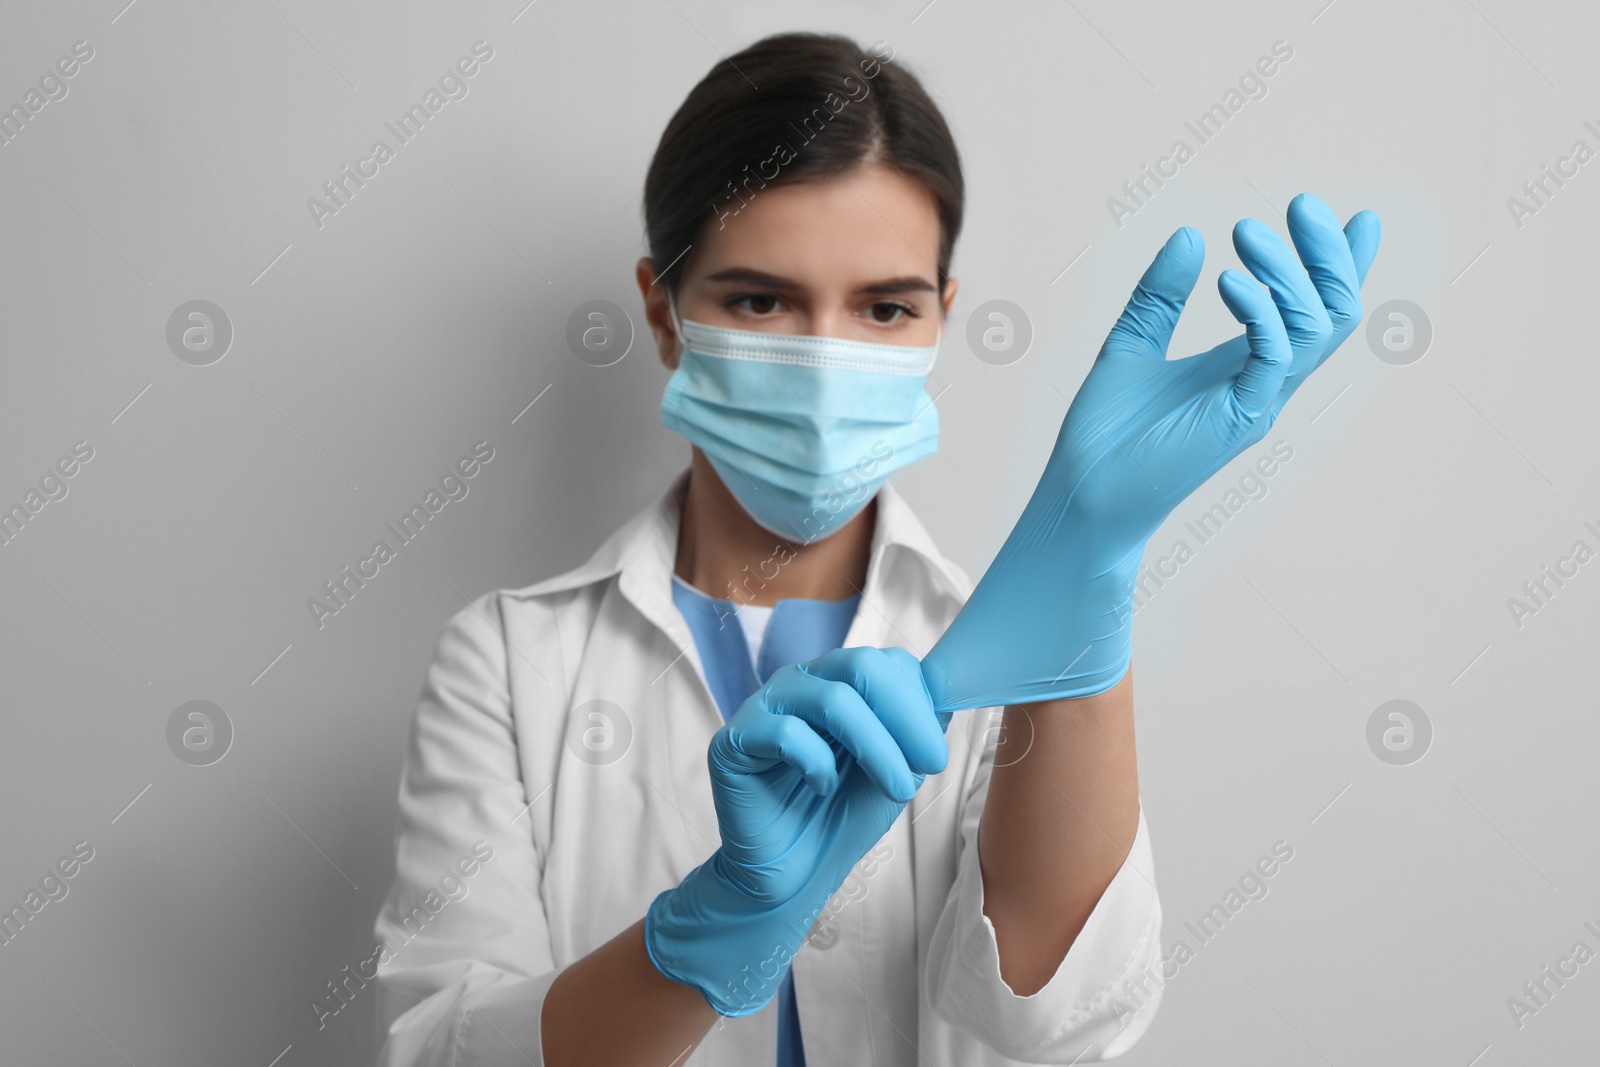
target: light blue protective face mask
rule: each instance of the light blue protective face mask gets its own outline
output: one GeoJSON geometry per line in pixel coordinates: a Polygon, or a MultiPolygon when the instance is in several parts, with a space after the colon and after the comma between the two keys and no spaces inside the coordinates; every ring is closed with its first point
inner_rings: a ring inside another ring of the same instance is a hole
{"type": "Polygon", "coordinates": [[[937,451],[938,414],[923,385],[939,351],[942,335],[929,347],[910,347],[809,335],[790,335],[731,329],[680,319],[668,296],[682,357],[664,392],[661,422],[700,447],[725,484],[756,523],[791,542],[808,543],[829,537],[871,502],[889,473],[937,451]]]}

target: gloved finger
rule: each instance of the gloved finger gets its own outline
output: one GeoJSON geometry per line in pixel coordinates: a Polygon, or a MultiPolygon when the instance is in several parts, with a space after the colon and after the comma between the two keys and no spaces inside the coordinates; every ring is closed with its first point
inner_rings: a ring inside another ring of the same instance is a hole
{"type": "MultiPolygon", "coordinates": [[[[925,680],[921,661],[911,652],[902,648],[893,647],[884,649],[885,655],[903,672],[908,675],[909,684],[920,686],[929,700],[929,708],[933,707],[932,697],[925,680]]],[[[942,735],[946,733],[953,713],[934,710],[934,716],[942,735]]],[[[929,773],[938,773],[948,765],[948,743],[943,748],[939,766],[929,773]]]]}
{"type": "Polygon", "coordinates": [[[948,760],[948,745],[921,676],[920,666],[904,649],[885,650],[867,647],[854,647],[832,651],[800,666],[806,673],[851,685],[891,735],[912,772],[925,775],[942,771],[948,760]],[[890,652],[898,653],[911,661],[916,669],[908,672],[903,663],[891,657],[890,652]]]}
{"type": "Polygon", "coordinates": [[[1363,284],[1377,253],[1381,236],[1381,220],[1375,212],[1364,210],[1351,217],[1345,226],[1344,232],[1354,263],[1359,284],[1363,284]]]}
{"type": "Polygon", "coordinates": [[[1139,281],[1119,319],[1110,332],[1102,352],[1131,350],[1140,354],[1164,358],[1173,333],[1184,306],[1198,279],[1204,257],[1204,241],[1199,231],[1187,226],[1179,229],[1169,238],[1139,281]]]}
{"type": "Polygon", "coordinates": [[[839,779],[835,754],[829,743],[802,719],[772,711],[768,704],[775,690],[762,690],[752,696],[712,739],[707,760],[733,773],[748,774],[762,773],[782,764],[790,765],[803,776],[808,786],[819,795],[828,796],[837,788],[839,779]]]}
{"type": "Polygon", "coordinates": [[[1228,270],[1219,275],[1218,286],[1221,297],[1235,318],[1245,326],[1249,354],[1231,386],[1230,392],[1236,415],[1251,424],[1265,412],[1277,396],[1293,359],[1293,350],[1280,311],[1267,291],[1239,271],[1228,270]]]}
{"type": "Polygon", "coordinates": [[[858,691],[849,684],[803,673],[811,684],[784,692],[778,705],[768,704],[774,710],[803,721],[819,734],[838,741],[855,760],[873,783],[887,795],[904,803],[913,797],[919,784],[898,744],[858,691]]]}
{"type": "Polygon", "coordinates": [[[1235,225],[1232,239],[1241,260],[1253,275],[1268,287],[1291,342],[1297,348],[1321,357],[1333,332],[1332,323],[1321,298],[1300,260],[1275,232],[1259,221],[1246,218],[1235,225]]]}
{"type": "Polygon", "coordinates": [[[1350,246],[1331,208],[1322,200],[1309,193],[1301,193],[1292,200],[1287,211],[1288,230],[1306,273],[1318,292],[1338,337],[1347,335],[1361,319],[1360,285],[1350,246]]]}

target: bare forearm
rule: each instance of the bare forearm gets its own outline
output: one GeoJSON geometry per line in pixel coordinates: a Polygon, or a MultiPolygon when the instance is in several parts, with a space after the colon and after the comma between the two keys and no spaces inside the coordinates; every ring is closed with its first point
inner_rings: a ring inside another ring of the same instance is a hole
{"type": "Polygon", "coordinates": [[[1037,993],[1055,972],[1131,848],[1137,830],[1139,810],[1131,671],[1113,688],[1091,697],[1008,707],[1003,719],[1007,746],[1029,744],[1025,756],[992,770],[978,842],[984,889],[984,912],[995,928],[1002,977],[1016,995],[1037,993]]]}
{"type": "Polygon", "coordinates": [[[685,1053],[699,1043],[719,1017],[698,990],[665,977],[651,961],[644,944],[644,922],[642,918],[612,940],[566,968],[553,983],[544,1000],[541,1024],[545,1063],[552,1067],[572,1067],[600,1063],[622,1067],[662,1067],[682,1061],[685,1053]]]}

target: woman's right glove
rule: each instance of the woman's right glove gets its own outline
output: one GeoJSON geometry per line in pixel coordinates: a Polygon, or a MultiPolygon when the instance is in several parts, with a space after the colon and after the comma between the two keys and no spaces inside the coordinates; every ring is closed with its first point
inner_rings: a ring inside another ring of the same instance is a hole
{"type": "Polygon", "coordinates": [[[951,716],[935,712],[917,659],[906,650],[857,647],[833,651],[804,664],[783,667],[746,700],[711,741],[708,758],[722,843],[712,857],[654,900],[646,915],[645,942],[653,963],[668,978],[696,987],[722,1016],[745,1016],[761,1009],[775,993],[816,918],[862,856],[885,834],[928,774],[943,771],[949,755],[944,734],[951,716]]]}

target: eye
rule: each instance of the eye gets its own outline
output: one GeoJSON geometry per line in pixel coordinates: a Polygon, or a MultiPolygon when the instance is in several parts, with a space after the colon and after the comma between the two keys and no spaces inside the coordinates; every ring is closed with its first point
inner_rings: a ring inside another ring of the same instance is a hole
{"type": "Polygon", "coordinates": [[[741,307],[755,316],[767,316],[777,309],[779,302],[777,298],[771,294],[765,293],[747,293],[733,296],[725,303],[724,307],[735,308],[741,307]]]}
{"type": "Polygon", "coordinates": [[[874,322],[883,325],[891,325],[900,321],[904,318],[914,318],[919,317],[919,313],[913,306],[895,301],[879,301],[870,306],[869,314],[874,322]]]}

